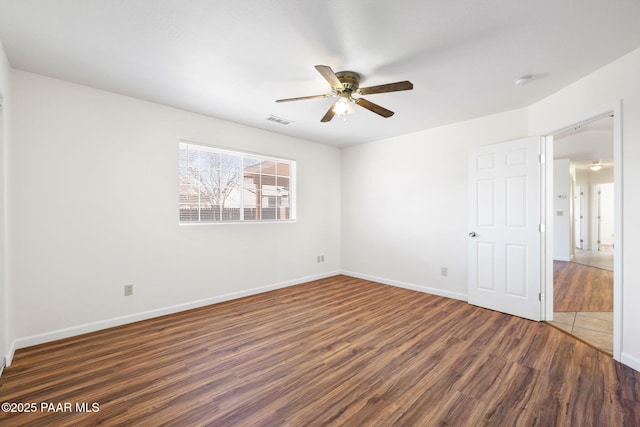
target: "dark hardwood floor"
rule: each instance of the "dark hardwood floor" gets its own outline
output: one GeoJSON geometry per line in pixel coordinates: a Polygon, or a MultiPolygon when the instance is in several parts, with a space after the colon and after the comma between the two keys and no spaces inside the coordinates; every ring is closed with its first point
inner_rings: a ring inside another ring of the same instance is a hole
{"type": "Polygon", "coordinates": [[[554,261],[554,311],[565,312],[600,312],[613,311],[613,272],[607,270],[572,262],[554,261]]]}
{"type": "Polygon", "coordinates": [[[0,402],[37,403],[36,413],[0,413],[0,425],[126,425],[303,426],[326,425],[365,426],[640,426],[640,374],[547,324],[533,322],[473,306],[458,301],[343,276],[339,276],[16,351],[13,365],[7,368],[0,380],[0,402]],[[41,402],[74,404],[72,412],[49,412],[40,409],[41,402]],[[75,403],[99,404],[97,413],[77,413],[75,403]]]}

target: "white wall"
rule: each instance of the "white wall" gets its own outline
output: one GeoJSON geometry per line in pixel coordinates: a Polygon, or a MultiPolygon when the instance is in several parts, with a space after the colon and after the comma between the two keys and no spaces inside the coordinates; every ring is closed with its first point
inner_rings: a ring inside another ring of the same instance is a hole
{"type": "Polygon", "coordinates": [[[0,374],[5,364],[5,356],[10,353],[10,344],[13,338],[10,329],[10,292],[8,282],[7,236],[7,205],[6,201],[7,195],[7,147],[9,140],[9,123],[10,79],[11,69],[3,47],[0,41],[0,95],[2,106],[0,106],[0,374]]]}
{"type": "Polygon", "coordinates": [[[526,110],[516,110],[354,147],[343,150],[342,167],[342,267],[348,274],[455,298],[467,299],[467,216],[468,208],[467,185],[467,161],[469,148],[527,136],[526,110]],[[449,273],[446,277],[441,276],[441,267],[446,267],[449,273]]]}
{"type": "Polygon", "coordinates": [[[623,260],[616,260],[622,279],[622,338],[621,361],[637,370],[640,370],[640,336],[636,327],[640,324],[640,311],[638,307],[640,299],[640,265],[637,261],[640,257],[640,222],[635,219],[640,217],[640,198],[637,190],[640,186],[640,169],[636,166],[640,159],[640,82],[637,78],[640,68],[640,50],[636,50],[528,108],[529,134],[537,134],[550,132],[568,124],[575,123],[597,112],[622,102],[622,149],[623,155],[620,163],[616,163],[616,168],[622,168],[623,228],[622,240],[623,246],[623,260]]]}
{"type": "Polygon", "coordinates": [[[567,261],[571,260],[572,247],[571,220],[572,222],[571,210],[572,190],[571,192],[572,179],[570,170],[571,166],[570,159],[557,159],[553,161],[554,173],[553,184],[554,210],[553,240],[554,246],[554,260],[567,261]]]}
{"type": "Polygon", "coordinates": [[[13,71],[13,121],[11,147],[11,227],[10,246],[12,267],[10,279],[14,292],[14,324],[18,347],[221,299],[335,274],[340,268],[340,153],[338,149],[24,72],[13,71]],[[184,139],[297,160],[297,221],[290,223],[230,224],[178,226],[177,207],[178,177],[178,141],[184,139]],[[123,285],[135,284],[134,296],[123,297],[123,285]],[[317,263],[316,255],[325,255],[325,263],[317,263]]]}

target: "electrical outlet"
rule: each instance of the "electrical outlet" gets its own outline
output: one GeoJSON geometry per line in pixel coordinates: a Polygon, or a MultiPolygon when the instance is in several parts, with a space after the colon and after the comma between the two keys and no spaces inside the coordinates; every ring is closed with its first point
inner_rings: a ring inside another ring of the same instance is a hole
{"type": "Polygon", "coordinates": [[[448,272],[446,267],[442,267],[441,270],[441,276],[447,276],[448,272]]]}
{"type": "Polygon", "coordinates": [[[317,258],[317,263],[321,263],[324,262],[324,255],[318,255],[317,258]]]}
{"type": "Polygon", "coordinates": [[[133,284],[128,284],[124,286],[124,296],[129,296],[133,295],[133,284]]]}

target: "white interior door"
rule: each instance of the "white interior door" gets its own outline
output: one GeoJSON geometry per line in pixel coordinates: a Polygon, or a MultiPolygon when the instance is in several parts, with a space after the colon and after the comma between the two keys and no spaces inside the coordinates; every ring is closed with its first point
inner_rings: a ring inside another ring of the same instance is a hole
{"type": "Polygon", "coordinates": [[[541,204],[540,154],[541,138],[532,137],[524,139],[491,145],[472,150],[469,157],[469,206],[468,266],[469,274],[468,293],[469,303],[475,305],[538,321],[541,315],[539,294],[541,287],[541,239],[540,226],[541,204]]]}

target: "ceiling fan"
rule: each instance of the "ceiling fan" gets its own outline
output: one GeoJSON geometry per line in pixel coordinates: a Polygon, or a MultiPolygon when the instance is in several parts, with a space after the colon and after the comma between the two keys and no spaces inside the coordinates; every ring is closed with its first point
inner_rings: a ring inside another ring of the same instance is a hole
{"type": "Polygon", "coordinates": [[[286,102],[311,99],[334,97],[339,97],[322,118],[320,122],[328,122],[336,115],[344,115],[354,110],[354,103],[381,116],[387,118],[392,116],[394,112],[380,106],[361,97],[353,97],[354,94],[361,95],[367,95],[379,93],[409,90],[413,89],[413,84],[409,81],[404,81],[380,85],[361,88],[359,87],[360,77],[358,73],[350,71],[343,71],[335,73],[329,66],[323,65],[316,65],[315,68],[327,81],[331,85],[332,89],[331,93],[327,94],[281,99],[276,100],[276,102],[286,102]]]}

